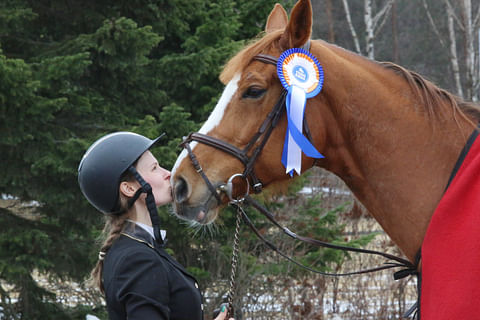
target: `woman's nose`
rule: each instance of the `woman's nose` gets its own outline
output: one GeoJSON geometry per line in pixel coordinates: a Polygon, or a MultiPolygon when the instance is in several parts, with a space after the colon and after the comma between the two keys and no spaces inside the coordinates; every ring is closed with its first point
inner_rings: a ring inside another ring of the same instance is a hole
{"type": "Polygon", "coordinates": [[[163,169],[164,173],[164,178],[166,179],[170,179],[171,175],[171,172],[169,170],[165,169],[163,169]]]}

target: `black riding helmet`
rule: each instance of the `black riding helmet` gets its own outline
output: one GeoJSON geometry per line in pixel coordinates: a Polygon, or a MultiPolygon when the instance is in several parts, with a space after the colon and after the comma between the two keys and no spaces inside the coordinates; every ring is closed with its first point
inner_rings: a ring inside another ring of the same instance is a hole
{"type": "Polygon", "coordinates": [[[147,206],[149,210],[156,239],[162,241],[156,236],[159,235],[158,216],[155,205],[155,201],[149,184],[145,182],[135,169],[133,165],[143,153],[151,148],[164,134],[152,140],[138,134],[130,132],[117,132],[104,136],[91,145],[84,155],[79,165],[78,172],[78,181],[82,192],[89,202],[100,211],[105,214],[110,214],[118,212],[119,190],[120,179],[126,171],[132,172],[140,184],[141,188],[134,198],[135,201],[142,192],[147,193],[147,206]]]}

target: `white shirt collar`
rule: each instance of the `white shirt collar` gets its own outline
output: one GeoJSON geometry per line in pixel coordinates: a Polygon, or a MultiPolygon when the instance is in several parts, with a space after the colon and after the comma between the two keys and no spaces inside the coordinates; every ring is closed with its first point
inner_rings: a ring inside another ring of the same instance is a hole
{"type": "MultiPolygon", "coordinates": [[[[134,223],[146,231],[151,235],[153,239],[155,239],[154,230],[153,232],[153,227],[140,222],[128,219],[126,220],[134,223]]],[[[160,230],[160,233],[163,241],[166,237],[166,230],[160,230]]]]}

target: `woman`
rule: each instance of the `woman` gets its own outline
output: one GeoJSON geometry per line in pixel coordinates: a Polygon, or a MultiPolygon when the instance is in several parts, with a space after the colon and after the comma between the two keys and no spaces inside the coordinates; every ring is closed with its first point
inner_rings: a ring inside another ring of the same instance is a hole
{"type": "MultiPolygon", "coordinates": [[[[81,190],[91,204],[108,217],[104,231],[107,235],[99,253],[99,259],[92,273],[93,282],[105,295],[110,319],[183,319],[187,320],[204,319],[202,297],[196,279],[191,275],[163,249],[165,237],[164,231],[159,229],[159,220],[156,207],[170,203],[172,200],[169,171],[159,166],[158,162],[149,150],[161,137],[151,140],[143,136],[129,132],[118,132],[104,136],[91,145],[83,157],[79,166],[78,178],[81,190]]],[[[215,320],[224,320],[227,312],[223,309],[215,320]]]]}

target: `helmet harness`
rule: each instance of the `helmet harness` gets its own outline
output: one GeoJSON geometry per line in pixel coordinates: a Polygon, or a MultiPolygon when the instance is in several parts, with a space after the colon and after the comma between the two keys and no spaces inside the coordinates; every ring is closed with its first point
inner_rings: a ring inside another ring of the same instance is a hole
{"type": "Polygon", "coordinates": [[[143,192],[147,194],[146,198],[146,202],[147,208],[149,212],[152,225],[156,242],[161,246],[163,246],[167,243],[162,239],[160,232],[160,219],[157,210],[154,197],[153,192],[151,185],[144,180],[135,168],[134,166],[130,166],[128,169],[129,172],[134,175],[135,179],[140,183],[141,187],[137,190],[135,194],[128,202],[128,207],[130,208],[143,192]]]}

